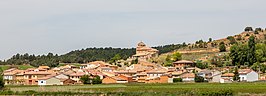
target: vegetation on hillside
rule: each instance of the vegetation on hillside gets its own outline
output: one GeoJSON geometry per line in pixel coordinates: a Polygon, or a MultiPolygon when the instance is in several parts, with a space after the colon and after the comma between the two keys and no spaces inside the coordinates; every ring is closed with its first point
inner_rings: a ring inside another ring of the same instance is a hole
{"type": "MultiPolygon", "coordinates": [[[[46,65],[52,67],[58,66],[60,62],[61,63],[85,63],[98,60],[109,62],[111,63],[116,61],[117,60],[122,59],[126,59],[130,57],[135,54],[135,48],[113,48],[110,47],[106,48],[90,48],[72,51],[66,54],[60,56],[56,54],[50,53],[49,53],[46,55],[41,55],[35,56],[34,54],[32,55],[27,54],[29,53],[23,54],[17,54],[13,56],[9,59],[5,61],[1,61],[0,59],[0,65],[11,65],[9,64],[18,65],[29,64],[36,67],[42,65],[46,65]]],[[[170,52],[186,46],[185,42],[184,44],[174,44],[162,46],[154,47],[152,47],[158,49],[160,52],[160,54],[170,52]]]]}

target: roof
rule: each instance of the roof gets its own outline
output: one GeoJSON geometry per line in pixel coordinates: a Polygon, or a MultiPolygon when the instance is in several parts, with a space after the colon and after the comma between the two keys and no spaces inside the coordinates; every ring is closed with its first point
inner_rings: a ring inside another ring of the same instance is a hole
{"type": "Polygon", "coordinates": [[[199,73],[209,74],[213,72],[210,70],[205,70],[207,69],[200,71],[199,73]]]}
{"type": "Polygon", "coordinates": [[[146,46],[142,41],[138,43],[137,46],[146,46]]]}
{"type": "Polygon", "coordinates": [[[183,78],[195,78],[195,74],[193,73],[186,73],[180,76],[183,78]]]}
{"type": "Polygon", "coordinates": [[[164,71],[148,71],[147,74],[163,74],[167,72],[164,71]]]}
{"type": "Polygon", "coordinates": [[[75,72],[77,73],[73,73],[68,76],[82,76],[87,74],[84,72],[75,72]]]}
{"type": "Polygon", "coordinates": [[[94,65],[103,67],[106,66],[110,66],[111,64],[101,61],[96,61],[92,62],[89,62],[89,64],[93,64],[94,65]]]}
{"type": "Polygon", "coordinates": [[[193,61],[183,60],[179,60],[181,61],[172,62],[175,64],[194,64],[194,62],[193,61]]]}
{"type": "Polygon", "coordinates": [[[129,71],[115,71],[115,73],[121,74],[132,73],[133,74],[138,72],[136,71],[131,71],[127,70],[129,71]]]}
{"type": "Polygon", "coordinates": [[[47,66],[40,66],[37,68],[44,69],[49,69],[51,67],[47,66]]]}
{"type": "Polygon", "coordinates": [[[36,71],[38,72],[34,71],[29,71],[31,72],[26,72],[23,74],[28,75],[47,75],[52,74],[52,73],[44,71],[36,71]]]}
{"type": "Polygon", "coordinates": [[[252,69],[241,69],[237,72],[239,72],[239,74],[244,75],[249,73],[253,71],[252,69]]]}
{"type": "MultiPolygon", "coordinates": [[[[49,75],[42,78],[37,79],[39,80],[46,80],[56,76],[57,75],[49,75]]],[[[57,79],[58,79],[58,78],[57,77],[57,79]]]]}
{"type": "Polygon", "coordinates": [[[135,75],[141,76],[139,75],[147,75],[147,73],[146,72],[142,72],[135,75]]]}
{"type": "Polygon", "coordinates": [[[118,81],[127,81],[117,76],[113,76],[115,77],[109,77],[118,81]]]}
{"type": "Polygon", "coordinates": [[[221,75],[223,76],[221,77],[234,77],[235,74],[233,73],[226,73],[221,75]]]}

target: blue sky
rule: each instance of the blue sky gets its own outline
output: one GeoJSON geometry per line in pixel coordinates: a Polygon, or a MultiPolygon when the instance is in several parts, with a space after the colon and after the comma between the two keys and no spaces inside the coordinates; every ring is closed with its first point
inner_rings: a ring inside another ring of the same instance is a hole
{"type": "Polygon", "coordinates": [[[66,53],[72,50],[91,47],[135,47],[139,41],[143,41],[148,45],[153,46],[186,42],[193,42],[200,39],[206,40],[210,37],[217,39],[240,33],[247,26],[266,28],[266,12],[266,0],[0,0],[0,55],[0,59],[6,59],[17,53],[42,54],[46,54],[49,52],[60,54],[66,53]]]}

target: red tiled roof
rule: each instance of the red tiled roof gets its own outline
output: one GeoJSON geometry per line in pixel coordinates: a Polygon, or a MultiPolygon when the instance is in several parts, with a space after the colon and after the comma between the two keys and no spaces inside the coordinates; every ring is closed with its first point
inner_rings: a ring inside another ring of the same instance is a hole
{"type": "Polygon", "coordinates": [[[174,62],[174,64],[194,64],[194,62],[192,61],[185,60],[182,60],[174,62]]]}

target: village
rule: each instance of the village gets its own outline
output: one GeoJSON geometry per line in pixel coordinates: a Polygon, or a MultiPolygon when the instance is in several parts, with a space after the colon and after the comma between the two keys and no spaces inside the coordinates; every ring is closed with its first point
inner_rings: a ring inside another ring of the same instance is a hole
{"type": "MultiPolygon", "coordinates": [[[[102,84],[131,83],[167,83],[184,82],[193,83],[198,76],[203,77],[205,82],[214,83],[232,83],[237,81],[234,81],[235,75],[232,71],[228,71],[235,69],[230,67],[225,68],[203,69],[197,68],[194,61],[183,60],[179,60],[172,63],[172,67],[166,67],[154,63],[148,62],[148,59],[158,56],[158,50],[148,46],[142,42],[137,43],[136,54],[129,58],[131,60],[138,59],[138,64],[132,64],[128,67],[122,68],[118,66],[107,63],[103,61],[98,61],[90,62],[86,64],[81,64],[81,66],[77,66],[66,64],[63,66],[51,68],[47,66],[40,66],[37,68],[29,68],[25,70],[20,70],[16,68],[12,68],[4,71],[3,73],[3,77],[6,85],[81,85],[85,83],[80,79],[84,76],[89,76],[89,78],[99,78],[102,84]]],[[[252,82],[261,80],[265,80],[265,76],[259,76],[259,73],[247,68],[244,69],[238,69],[237,77],[239,78],[238,82],[252,82]]]]}

